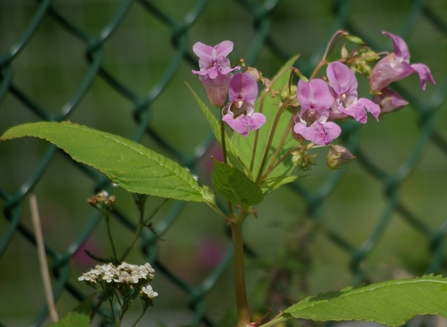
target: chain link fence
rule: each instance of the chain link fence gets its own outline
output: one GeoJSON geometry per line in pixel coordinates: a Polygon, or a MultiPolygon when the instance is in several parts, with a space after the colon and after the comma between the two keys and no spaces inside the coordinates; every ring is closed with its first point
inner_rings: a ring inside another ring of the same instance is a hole
{"type": "MultiPolygon", "coordinates": [[[[391,50],[391,43],[380,32],[386,30],[401,35],[409,45],[413,62],[423,62],[431,68],[437,84],[422,92],[416,77],[410,77],[394,86],[411,105],[377,124],[371,122],[363,127],[352,120],[343,124],[342,142],[355,152],[357,161],[340,171],[328,172],[322,160],[308,177],[273,195],[258,208],[259,218],[248,222],[246,230],[250,296],[255,309],[275,308],[311,294],[360,283],[431,273],[446,273],[445,244],[447,229],[447,144],[445,95],[447,91],[447,2],[442,0],[420,1],[354,1],[236,0],[232,1],[180,0],[94,0],[60,1],[2,0],[0,4],[0,132],[24,122],[68,120],[130,138],[178,161],[200,177],[200,181],[209,185],[210,155],[220,153],[204,118],[183,82],[187,80],[204,98],[200,83],[189,71],[197,68],[197,61],[190,48],[198,41],[213,45],[227,38],[235,42],[232,63],[241,57],[270,77],[292,54],[302,53],[297,66],[305,73],[309,73],[319,60],[331,35],[338,29],[345,29],[361,38],[378,51],[391,50]]],[[[28,194],[35,191],[39,202],[49,263],[53,273],[54,294],[61,314],[68,311],[89,294],[90,290],[76,280],[79,275],[95,263],[83,254],[84,248],[101,256],[107,256],[105,230],[100,215],[87,205],[85,199],[105,188],[117,195],[113,233],[118,236],[118,251],[127,245],[136,226],[136,213],[131,196],[118,189],[112,189],[104,176],[88,167],[74,162],[55,147],[33,138],[0,143],[0,200],[3,210],[0,226],[0,326],[42,325],[46,323],[47,312],[37,266],[34,233],[30,227],[28,194]]],[[[152,262],[157,272],[153,287],[160,293],[147,321],[165,320],[168,325],[202,324],[212,326],[224,323],[232,308],[231,247],[225,226],[207,209],[198,205],[168,201],[152,219],[159,238],[148,230],[143,233],[137,251],[128,259],[134,263],[152,262]]],[[[160,199],[149,199],[149,212],[158,206],[160,199]]]]}

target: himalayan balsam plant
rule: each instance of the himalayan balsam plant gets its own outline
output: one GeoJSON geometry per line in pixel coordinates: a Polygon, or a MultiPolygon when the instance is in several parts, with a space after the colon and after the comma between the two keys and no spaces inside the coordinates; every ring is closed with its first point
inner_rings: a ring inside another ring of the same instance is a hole
{"type": "MultiPolygon", "coordinates": [[[[213,158],[211,177],[214,188],[225,203],[222,207],[217,205],[214,192],[208,187],[200,184],[187,170],[171,160],[130,140],[68,122],[36,123],[17,126],[5,132],[1,141],[27,136],[42,138],[58,146],[78,161],[94,167],[108,176],[112,183],[133,193],[140,212],[140,223],[134,241],[120,258],[116,253],[109,229],[114,258],[78,278],[103,293],[94,306],[94,311],[105,301],[110,301],[113,322],[118,326],[129,304],[139,295],[143,301],[144,312],[158,294],[147,284],[155,274],[149,263],[139,266],[124,263],[124,259],[148,221],[143,218],[144,202],[148,195],[171,199],[204,203],[230,227],[234,251],[234,282],[236,298],[237,327],[260,326],[273,326],[291,319],[307,319],[319,321],[361,320],[378,322],[391,326],[402,325],[415,315],[438,314],[447,317],[447,279],[439,276],[423,276],[415,279],[395,280],[323,294],[302,300],[261,321],[252,321],[246,288],[242,225],[249,217],[263,215],[254,208],[278,188],[296,181],[302,171],[310,170],[316,163],[316,155],[312,149],[326,147],[328,151],[326,161],[329,169],[338,169],[356,158],[349,150],[336,142],[342,132],[338,122],[351,119],[363,124],[380,122],[382,116],[400,110],[408,104],[397,92],[389,88],[395,82],[416,72],[423,90],[428,82],[436,84],[427,65],[410,62],[409,48],[400,37],[388,32],[382,32],[393,41],[394,53],[376,53],[358,38],[340,30],[331,39],[321,60],[309,77],[293,66],[298,56],[291,58],[274,78],[268,79],[255,68],[246,66],[242,59],[232,67],[227,56],[234,50],[232,41],[224,41],[213,47],[199,42],[192,47],[198,58],[199,70],[193,70],[203,85],[208,102],[218,109],[211,110],[190,87],[191,92],[205,115],[216,139],[222,146],[223,162],[213,158]],[[367,78],[372,96],[359,95],[357,78],[367,78]],[[340,46],[342,54],[338,57],[332,52],[343,38],[350,44],[340,46]],[[114,299],[119,302],[120,312],[115,312],[114,299]]],[[[91,204],[103,212],[108,223],[110,197],[107,193],[93,198],[91,204]]]]}

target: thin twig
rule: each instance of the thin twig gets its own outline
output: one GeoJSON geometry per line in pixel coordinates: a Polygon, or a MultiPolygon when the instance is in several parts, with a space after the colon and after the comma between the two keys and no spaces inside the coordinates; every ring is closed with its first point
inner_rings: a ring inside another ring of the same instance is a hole
{"type": "Polygon", "coordinates": [[[270,147],[273,141],[278,123],[281,115],[290,102],[287,98],[283,103],[275,117],[267,143],[262,161],[257,175],[256,182],[257,183],[260,181],[264,167],[266,163],[267,158],[270,151],[270,147]]]}
{"type": "MultiPolygon", "coordinates": [[[[291,67],[287,67],[282,70],[271,80],[270,87],[266,87],[263,91],[260,97],[260,101],[259,112],[262,113],[263,109],[264,102],[267,94],[271,89],[273,85],[287,70],[291,69],[293,73],[294,68],[292,65],[291,67]]],[[[258,140],[259,134],[259,128],[255,133],[255,137],[254,144],[252,152],[252,156],[250,166],[250,172],[253,172],[254,163],[256,154],[258,140]]]]}
{"type": "Polygon", "coordinates": [[[44,244],[39,215],[36,197],[34,193],[30,193],[29,198],[30,207],[31,211],[31,218],[35,234],[36,239],[39,262],[44,288],[45,296],[49,311],[52,322],[57,322],[59,319],[56,309],[50,280],[48,265],[46,258],[46,256],[44,244]]]}
{"type": "Polygon", "coordinates": [[[267,169],[267,172],[261,177],[260,181],[262,182],[268,175],[274,169],[271,169],[275,164],[276,159],[278,158],[279,154],[282,149],[282,145],[283,146],[288,135],[289,134],[293,124],[293,118],[292,118],[289,123],[282,137],[281,141],[280,141],[276,150],[272,158],[271,159],[270,164],[267,169]]]}

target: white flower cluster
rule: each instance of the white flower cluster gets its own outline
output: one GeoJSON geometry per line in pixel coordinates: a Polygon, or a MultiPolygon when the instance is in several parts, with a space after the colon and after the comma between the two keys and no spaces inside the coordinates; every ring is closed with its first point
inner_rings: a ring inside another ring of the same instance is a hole
{"type": "Polygon", "coordinates": [[[116,282],[114,283],[138,284],[140,280],[145,282],[149,281],[153,279],[155,271],[149,263],[140,266],[129,264],[124,262],[117,267],[111,263],[103,265],[96,265],[95,268],[85,273],[77,279],[80,281],[85,281],[94,284],[98,281],[105,281],[108,283],[116,282]]]}
{"type": "Polygon", "coordinates": [[[148,286],[143,287],[141,291],[140,292],[140,297],[149,299],[153,299],[154,297],[158,296],[158,293],[153,291],[153,289],[151,285],[146,285],[148,286]]]}

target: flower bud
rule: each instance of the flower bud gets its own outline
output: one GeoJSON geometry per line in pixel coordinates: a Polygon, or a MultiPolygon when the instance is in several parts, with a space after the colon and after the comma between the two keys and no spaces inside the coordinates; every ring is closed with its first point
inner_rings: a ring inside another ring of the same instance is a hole
{"type": "Polygon", "coordinates": [[[371,50],[366,50],[368,51],[362,52],[361,57],[361,58],[367,62],[373,62],[381,58],[377,55],[377,53],[371,50]]]}
{"type": "Polygon", "coordinates": [[[350,35],[344,35],[345,38],[350,42],[357,45],[361,45],[364,44],[364,43],[362,39],[358,37],[350,35]]]}
{"type": "Polygon", "coordinates": [[[292,152],[292,162],[297,168],[297,169],[305,171],[310,170],[312,165],[316,165],[316,154],[310,155],[307,154],[307,147],[306,147],[302,149],[301,150],[292,152]]]}
{"type": "Polygon", "coordinates": [[[361,62],[357,68],[357,69],[361,74],[367,77],[369,77],[371,73],[372,70],[369,64],[367,64],[364,60],[362,63],[361,62]]]}
{"type": "Polygon", "coordinates": [[[381,89],[381,94],[378,94],[373,97],[372,101],[380,106],[381,110],[381,115],[402,109],[405,106],[409,103],[403,99],[400,94],[387,88],[381,89]]]}
{"type": "Polygon", "coordinates": [[[331,145],[331,147],[328,153],[326,161],[328,166],[331,170],[337,169],[341,169],[343,165],[347,164],[348,163],[354,159],[355,157],[348,149],[342,146],[338,145],[331,145]]]}
{"type": "Polygon", "coordinates": [[[346,44],[343,44],[341,51],[341,58],[345,59],[348,58],[349,53],[348,52],[347,47],[346,49],[346,44]]]}
{"type": "Polygon", "coordinates": [[[262,75],[256,68],[252,67],[247,67],[247,68],[246,72],[253,76],[258,82],[260,80],[262,75]]]}
{"type": "Polygon", "coordinates": [[[102,191],[100,192],[94,196],[86,200],[92,206],[100,210],[106,209],[107,210],[111,209],[113,207],[116,197],[113,195],[109,195],[107,191],[102,191]]]}

